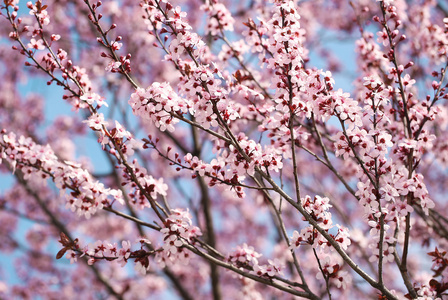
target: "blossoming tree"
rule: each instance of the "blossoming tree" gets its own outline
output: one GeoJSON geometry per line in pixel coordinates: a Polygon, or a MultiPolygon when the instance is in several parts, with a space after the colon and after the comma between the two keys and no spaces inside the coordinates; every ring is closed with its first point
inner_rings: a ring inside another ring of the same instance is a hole
{"type": "Polygon", "coordinates": [[[5,183],[0,195],[0,251],[15,262],[0,273],[0,296],[5,299],[264,299],[301,297],[311,299],[442,299],[448,289],[448,201],[448,100],[446,72],[448,68],[448,13],[445,1],[428,0],[236,1],[165,0],[121,1],[62,0],[21,3],[17,0],[2,0],[0,33],[5,39],[0,44],[0,170],[5,183]],[[326,47],[325,41],[336,37],[353,46],[357,65],[351,88],[340,89],[332,74],[347,74],[347,57],[326,47]],[[72,113],[55,115],[50,106],[71,107],[72,113]],[[47,95],[23,91],[43,82],[52,87],[38,88],[47,95]],[[47,93],[62,93],[60,98],[47,93]]]}

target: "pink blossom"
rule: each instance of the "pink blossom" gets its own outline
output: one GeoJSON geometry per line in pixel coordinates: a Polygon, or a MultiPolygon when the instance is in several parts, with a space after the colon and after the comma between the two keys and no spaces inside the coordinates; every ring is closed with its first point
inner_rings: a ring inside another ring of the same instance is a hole
{"type": "Polygon", "coordinates": [[[37,42],[33,37],[28,44],[27,47],[30,49],[40,50],[44,50],[45,48],[45,46],[42,39],[37,40],[37,42]]]}
{"type": "Polygon", "coordinates": [[[87,123],[88,126],[94,130],[99,131],[103,131],[103,127],[107,127],[108,123],[108,122],[104,120],[104,116],[101,112],[100,114],[97,114],[90,116],[88,120],[83,122],[87,123]]]}
{"type": "Polygon", "coordinates": [[[66,1],[27,2],[29,14],[14,0],[1,6],[2,34],[10,36],[0,49],[0,170],[2,177],[0,200],[0,253],[8,259],[14,253],[14,272],[21,282],[5,277],[0,286],[0,299],[91,299],[93,290],[98,298],[122,297],[128,299],[162,298],[168,294],[188,298],[208,299],[321,298],[441,298],[448,280],[446,252],[446,190],[448,158],[447,58],[448,48],[448,19],[443,17],[443,5],[434,1],[286,1],[196,1],[144,0],[133,6],[125,1],[72,1],[67,9],[66,1]],[[71,267],[54,265],[55,257],[70,260],[71,267]],[[55,118],[62,104],[73,110],[55,118]],[[42,93],[41,84],[53,85],[50,94],[42,93]],[[433,265],[419,263],[428,252],[433,265]],[[30,85],[33,94],[24,93],[24,85],[30,85]]]}

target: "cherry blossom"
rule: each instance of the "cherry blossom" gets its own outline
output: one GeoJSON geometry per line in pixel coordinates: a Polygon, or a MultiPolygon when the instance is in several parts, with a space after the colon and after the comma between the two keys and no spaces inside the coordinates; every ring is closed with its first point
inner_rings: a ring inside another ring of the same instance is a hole
{"type": "Polygon", "coordinates": [[[35,39],[31,39],[29,44],[27,46],[28,48],[33,49],[40,50],[44,50],[45,48],[45,46],[42,40],[40,39],[36,41],[35,39]]]}
{"type": "Polygon", "coordinates": [[[168,0],[116,1],[61,1],[41,0],[25,3],[9,0],[0,4],[0,35],[10,38],[0,44],[0,169],[2,180],[0,195],[0,253],[12,262],[4,276],[0,271],[0,298],[79,299],[139,299],[171,297],[186,299],[318,299],[322,298],[443,299],[448,289],[446,190],[448,159],[448,111],[447,107],[448,35],[447,8],[443,1],[286,1],[172,1],[168,0]]]}

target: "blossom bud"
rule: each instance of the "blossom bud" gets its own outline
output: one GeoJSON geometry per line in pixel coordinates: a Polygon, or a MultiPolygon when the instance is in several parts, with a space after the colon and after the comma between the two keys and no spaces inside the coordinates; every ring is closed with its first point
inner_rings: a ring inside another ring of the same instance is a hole
{"type": "Polygon", "coordinates": [[[440,83],[436,81],[433,81],[432,84],[433,89],[436,90],[440,87],[440,83]]]}
{"type": "Polygon", "coordinates": [[[414,64],[414,62],[410,61],[410,62],[406,64],[404,68],[406,69],[412,67],[414,64]]]}
{"type": "Polygon", "coordinates": [[[393,30],[391,33],[391,37],[394,38],[398,35],[399,31],[397,30],[393,30]]]}

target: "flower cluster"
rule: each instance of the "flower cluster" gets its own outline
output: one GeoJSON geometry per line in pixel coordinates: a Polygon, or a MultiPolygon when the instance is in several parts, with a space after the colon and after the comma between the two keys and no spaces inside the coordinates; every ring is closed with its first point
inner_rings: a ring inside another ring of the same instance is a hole
{"type": "Polygon", "coordinates": [[[237,246],[233,251],[229,253],[227,257],[227,261],[238,267],[244,268],[245,267],[253,267],[258,264],[258,258],[262,256],[260,253],[256,252],[252,246],[248,246],[245,242],[242,246],[237,246]]]}
{"type": "Polygon", "coordinates": [[[233,251],[229,253],[227,257],[227,261],[233,265],[241,269],[248,269],[252,270],[252,273],[258,276],[263,277],[271,278],[278,275],[281,275],[283,266],[278,259],[272,260],[268,260],[268,264],[264,265],[259,264],[258,258],[262,256],[260,253],[256,252],[252,246],[248,246],[245,242],[243,245],[236,247],[233,251]]]}
{"type": "MultiPolygon", "coordinates": [[[[169,53],[165,58],[174,61],[182,73],[179,85],[179,93],[186,99],[192,99],[190,103],[181,104],[183,109],[187,109],[194,116],[197,123],[207,129],[211,127],[217,127],[220,120],[227,123],[240,117],[233,104],[227,97],[229,91],[220,85],[222,76],[218,68],[207,63],[201,63],[208,55],[209,50],[203,41],[197,34],[190,31],[192,27],[184,25],[186,14],[180,11],[180,7],[174,8],[171,4],[167,4],[168,11],[166,15],[171,17],[167,19],[159,15],[158,11],[153,7],[157,7],[156,3],[148,3],[144,7],[150,12],[149,19],[155,19],[152,23],[153,28],[156,28],[162,24],[167,27],[165,31],[169,33],[172,39],[169,48],[169,53]],[[189,60],[183,59],[186,54],[189,60]]],[[[172,96],[175,102],[180,98],[172,96]]],[[[161,92],[157,90],[155,92],[161,92]]]]}
{"type": "Polygon", "coordinates": [[[191,104],[180,97],[173,90],[168,83],[158,83],[154,83],[148,88],[146,90],[139,88],[131,96],[129,103],[133,110],[134,114],[144,119],[150,120],[152,122],[162,131],[167,130],[172,133],[175,129],[174,125],[180,121],[174,117],[181,116],[187,113],[191,104]]]}
{"type": "MultiPolygon", "coordinates": [[[[351,277],[347,271],[343,271],[340,258],[331,244],[322,234],[318,232],[314,226],[309,225],[300,231],[294,231],[291,240],[291,249],[296,249],[303,245],[310,245],[319,253],[320,265],[321,270],[317,274],[317,278],[326,277],[334,281],[337,287],[345,289],[351,282],[351,277]]],[[[331,206],[327,197],[323,198],[317,195],[313,198],[307,196],[301,199],[301,204],[306,211],[326,232],[330,232],[331,228],[337,227],[337,231],[336,235],[330,234],[331,237],[342,249],[347,250],[351,242],[348,228],[338,225],[334,226],[332,222],[331,213],[328,211],[331,206]]]]}
{"type": "Polygon", "coordinates": [[[83,169],[79,164],[67,161],[61,162],[49,146],[42,146],[37,144],[30,138],[26,138],[22,136],[18,137],[13,133],[7,133],[3,132],[0,142],[0,150],[1,158],[8,163],[14,170],[19,169],[25,179],[37,182],[44,182],[48,179],[51,179],[64,196],[66,200],[66,206],[79,215],[82,215],[88,218],[98,210],[106,206],[110,206],[115,200],[124,205],[121,191],[104,187],[103,183],[94,180],[87,170],[83,169]]]}
{"type": "Polygon", "coordinates": [[[275,276],[282,275],[283,275],[282,269],[285,267],[277,260],[268,260],[268,264],[264,265],[258,265],[258,264],[253,267],[253,273],[257,275],[257,276],[271,278],[275,276]]]}
{"type": "Polygon", "coordinates": [[[87,262],[90,266],[101,260],[115,261],[123,267],[127,264],[129,260],[134,260],[135,265],[134,269],[141,275],[145,275],[149,269],[149,257],[155,252],[146,250],[143,248],[148,246],[152,243],[145,238],[139,238],[136,243],[142,245],[139,250],[132,251],[131,248],[132,245],[130,241],[122,241],[121,248],[117,244],[106,241],[97,240],[96,242],[81,246],[77,240],[69,245],[63,245],[64,249],[60,251],[66,251],[65,257],[70,260],[71,263],[77,262],[79,258],[87,257],[87,262]]]}
{"type": "Polygon", "coordinates": [[[50,18],[46,9],[47,7],[46,5],[42,5],[42,1],[37,1],[34,6],[30,0],[28,3],[27,1],[27,6],[30,10],[29,14],[35,16],[38,21],[41,25],[48,25],[50,22],[50,18]]]}
{"type": "Polygon", "coordinates": [[[131,200],[131,203],[136,206],[140,209],[144,209],[146,207],[150,207],[150,202],[148,198],[156,199],[159,195],[163,196],[167,195],[168,186],[164,182],[163,178],[157,179],[150,175],[148,173],[147,169],[143,167],[139,164],[137,160],[133,160],[132,162],[128,162],[128,164],[122,166],[122,174],[124,182],[122,184],[123,186],[128,187],[128,194],[131,200]]]}
{"type": "MultiPolygon", "coordinates": [[[[319,225],[322,228],[327,232],[334,227],[332,220],[332,216],[328,209],[333,205],[329,205],[329,198],[325,197],[316,196],[313,198],[307,195],[306,197],[301,199],[301,204],[306,211],[319,225]]],[[[293,250],[303,244],[307,244],[311,245],[315,248],[321,248],[323,249],[329,247],[332,249],[331,245],[311,224],[300,231],[302,232],[294,231],[291,242],[293,250]]],[[[338,230],[336,235],[331,235],[336,242],[345,250],[351,243],[348,228],[338,225],[337,224],[338,230]]]]}
{"type": "MultiPolygon", "coordinates": [[[[194,99],[191,111],[197,122],[205,128],[216,127],[218,126],[218,118],[217,113],[220,113],[222,120],[227,123],[240,117],[239,115],[235,110],[229,99],[227,100],[228,90],[222,87],[221,86],[221,79],[214,77],[219,75],[218,69],[212,69],[205,65],[201,65],[196,67],[188,67],[190,76],[181,78],[180,92],[188,99],[194,99]]],[[[192,66],[189,64],[185,66],[192,66]]]]}
{"type": "MultiPolygon", "coordinates": [[[[242,133],[237,137],[239,145],[246,156],[242,155],[239,149],[231,145],[226,149],[223,147],[216,147],[221,149],[217,154],[217,158],[212,160],[210,163],[206,163],[188,153],[184,158],[185,161],[193,171],[198,173],[201,176],[207,176],[209,185],[212,186],[221,182],[231,185],[238,185],[244,180],[247,175],[254,176],[256,167],[265,169],[269,171],[279,172],[283,167],[281,150],[277,149],[272,146],[267,146],[263,148],[260,144],[248,138],[242,133]]],[[[236,186],[235,191],[239,197],[243,197],[244,194],[240,186],[236,186]]]]}
{"type": "Polygon", "coordinates": [[[268,66],[287,70],[289,76],[294,77],[300,69],[302,65],[304,50],[302,44],[304,40],[303,34],[304,33],[300,26],[300,16],[297,8],[293,1],[276,1],[276,11],[265,27],[273,31],[270,34],[270,38],[267,43],[267,50],[274,55],[273,57],[268,59],[267,62],[268,66]]]}
{"type": "Polygon", "coordinates": [[[322,271],[317,273],[316,277],[320,279],[327,278],[333,283],[334,283],[337,288],[341,289],[347,289],[352,283],[352,278],[346,270],[342,270],[341,266],[338,261],[333,258],[327,256],[321,260],[321,265],[322,271]]]}
{"type": "Polygon", "coordinates": [[[174,209],[169,217],[165,221],[165,227],[161,229],[161,233],[163,233],[163,250],[158,252],[157,251],[156,260],[161,267],[168,266],[178,263],[185,265],[188,265],[190,257],[189,252],[183,247],[185,243],[191,244],[195,244],[195,238],[202,235],[201,230],[197,227],[192,225],[191,217],[188,211],[178,209],[174,209]]]}
{"type": "Polygon", "coordinates": [[[215,0],[207,0],[205,4],[201,6],[201,9],[207,12],[208,16],[206,28],[206,33],[214,36],[218,35],[222,31],[233,31],[233,25],[235,21],[227,8],[223,3],[219,3],[215,0]]]}
{"type": "Polygon", "coordinates": [[[84,101],[89,105],[98,108],[102,106],[103,105],[107,107],[108,106],[106,102],[104,101],[104,97],[102,97],[99,95],[95,93],[90,92],[85,94],[80,97],[80,100],[84,101]]]}

